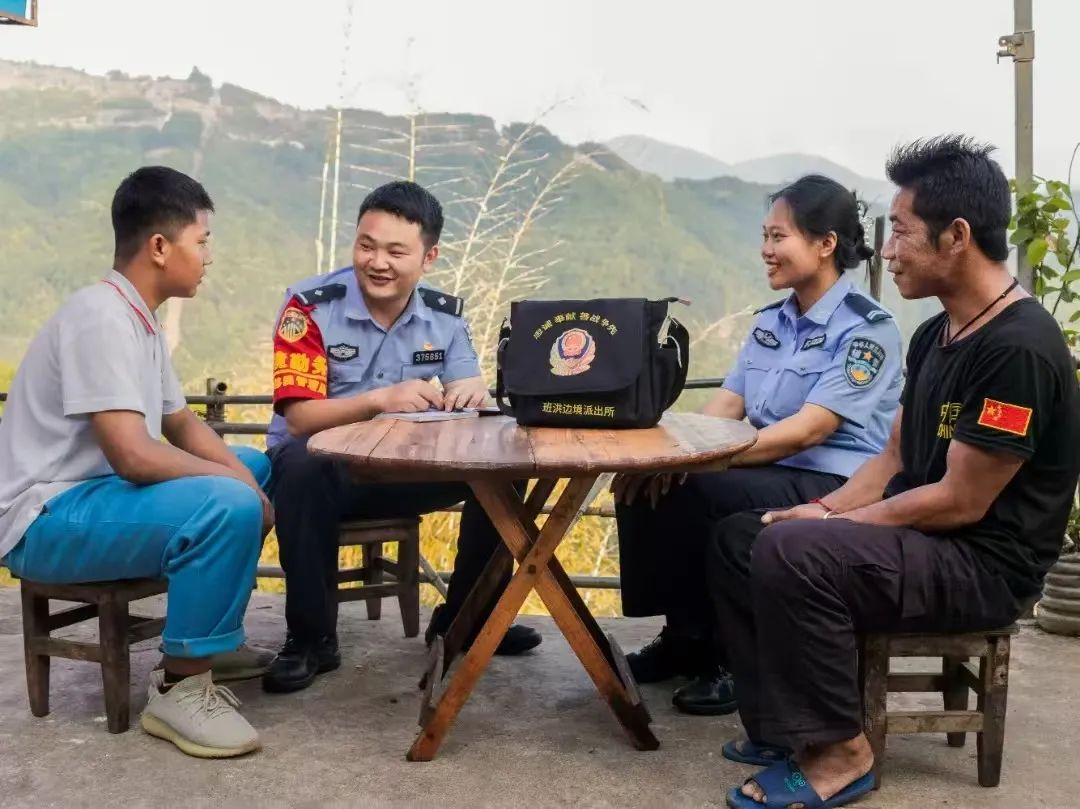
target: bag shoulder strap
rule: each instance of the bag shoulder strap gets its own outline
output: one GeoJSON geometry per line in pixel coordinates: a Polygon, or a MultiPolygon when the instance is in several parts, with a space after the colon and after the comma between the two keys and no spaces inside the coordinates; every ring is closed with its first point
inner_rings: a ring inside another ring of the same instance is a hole
{"type": "Polygon", "coordinates": [[[507,398],[503,377],[504,358],[507,344],[512,331],[508,317],[503,322],[500,328],[496,358],[496,380],[495,401],[501,413],[507,416],[514,417],[513,407],[507,398]]]}

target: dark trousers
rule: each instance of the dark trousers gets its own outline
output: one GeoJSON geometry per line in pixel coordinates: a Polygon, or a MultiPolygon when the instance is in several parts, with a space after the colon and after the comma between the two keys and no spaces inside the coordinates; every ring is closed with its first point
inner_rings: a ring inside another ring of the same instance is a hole
{"type": "Polygon", "coordinates": [[[763,528],[759,512],[735,515],[720,524],[708,546],[707,568],[717,619],[729,653],[728,663],[734,675],[742,721],[750,739],[797,749],[855,738],[862,730],[857,663],[857,635],[866,632],[961,632],[995,628],[1015,621],[1023,610],[1005,582],[961,538],[928,536],[912,529],[872,526],[841,519],[789,521],[763,528]]]}
{"type": "Polygon", "coordinates": [[[308,454],[305,438],[289,439],[268,451],[272,466],[272,499],[276,515],[276,530],[286,583],[286,619],[289,631],[298,638],[313,639],[336,632],[338,605],[336,596],[337,584],[339,523],[344,520],[417,516],[464,501],[456,558],[445,605],[439,608],[431,621],[440,634],[447,630],[501,539],[466,483],[359,483],[352,480],[343,464],[308,454]]]}
{"type": "Polygon", "coordinates": [[[646,497],[639,495],[631,506],[617,505],[622,607],[627,617],[665,615],[671,632],[691,638],[711,638],[713,624],[705,568],[705,552],[709,539],[717,524],[730,515],[756,508],[786,508],[828,495],[847,480],[842,476],[772,465],[689,475],[681,486],[674,486],[653,510],[646,497]]]}

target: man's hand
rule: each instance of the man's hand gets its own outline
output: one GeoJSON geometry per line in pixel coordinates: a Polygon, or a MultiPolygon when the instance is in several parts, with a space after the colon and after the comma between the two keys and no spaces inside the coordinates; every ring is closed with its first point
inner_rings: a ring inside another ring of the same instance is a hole
{"type": "Polygon", "coordinates": [[[406,413],[421,412],[434,408],[441,409],[444,404],[443,394],[432,383],[425,380],[416,379],[405,381],[376,391],[377,395],[377,402],[380,412],[402,412],[406,413]]]}
{"type": "Polygon", "coordinates": [[[686,481],[686,473],[662,474],[649,475],[619,474],[612,480],[611,491],[616,503],[631,504],[643,490],[654,510],[660,499],[670,491],[672,485],[680,485],[686,481]]]}
{"type": "Polygon", "coordinates": [[[472,408],[478,408],[485,404],[488,398],[488,391],[482,377],[477,376],[454,381],[445,385],[443,409],[448,412],[455,409],[472,408]]]}
{"type": "Polygon", "coordinates": [[[823,519],[830,510],[819,504],[804,504],[785,510],[768,512],[762,516],[761,521],[763,525],[768,525],[789,520],[802,519],[823,519]]]}

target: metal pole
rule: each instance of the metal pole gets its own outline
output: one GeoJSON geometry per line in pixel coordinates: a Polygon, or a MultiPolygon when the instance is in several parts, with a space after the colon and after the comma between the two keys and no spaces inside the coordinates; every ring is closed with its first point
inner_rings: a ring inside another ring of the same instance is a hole
{"type": "Polygon", "coordinates": [[[328,242],[326,272],[328,274],[333,271],[337,259],[336,250],[338,235],[338,223],[339,185],[342,128],[343,124],[342,110],[339,106],[337,113],[335,131],[334,160],[331,209],[330,216],[330,230],[328,242]]]}
{"type": "MultiPolygon", "coordinates": [[[[1003,49],[998,51],[998,58],[1011,57],[1014,63],[1015,139],[1015,170],[1017,197],[1032,189],[1033,161],[1033,79],[1034,41],[1032,0],[1014,0],[1014,34],[999,37],[999,44],[1003,49]]],[[[1031,291],[1033,287],[1033,275],[1023,250],[1017,250],[1017,276],[1025,289],[1031,291]]]]}

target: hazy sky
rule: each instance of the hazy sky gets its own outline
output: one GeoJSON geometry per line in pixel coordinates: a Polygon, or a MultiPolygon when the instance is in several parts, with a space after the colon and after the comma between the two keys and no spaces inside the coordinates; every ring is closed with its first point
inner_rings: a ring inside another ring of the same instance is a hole
{"type": "MultiPolygon", "coordinates": [[[[135,74],[186,76],[194,64],[218,82],[228,81],[303,107],[320,107],[338,102],[396,113],[409,108],[410,81],[424,110],[485,113],[501,122],[532,119],[556,102],[563,102],[544,119],[559,136],[574,142],[637,133],[702,150],[729,162],[795,150],[821,154],[867,175],[881,177],[883,158],[896,141],[947,131],[964,131],[997,144],[1007,172],[1013,164],[1013,71],[1011,59],[995,64],[998,36],[1012,31],[1012,0],[664,0],[528,0],[353,0],[348,53],[345,34],[349,0],[226,0],[39,0],[41,26],[37,29],[0,28],[0,57],[79,67],[98,74],[114,68],[135,74]],[[272,6],[291,13],[269,15],[272,6]]],[[[1063,178],[1073,144],[1080,139],[1080,110],[1075,91],[1080,74],[1080,1],[1036,0],[1035,172],[1063,178]]]]}

